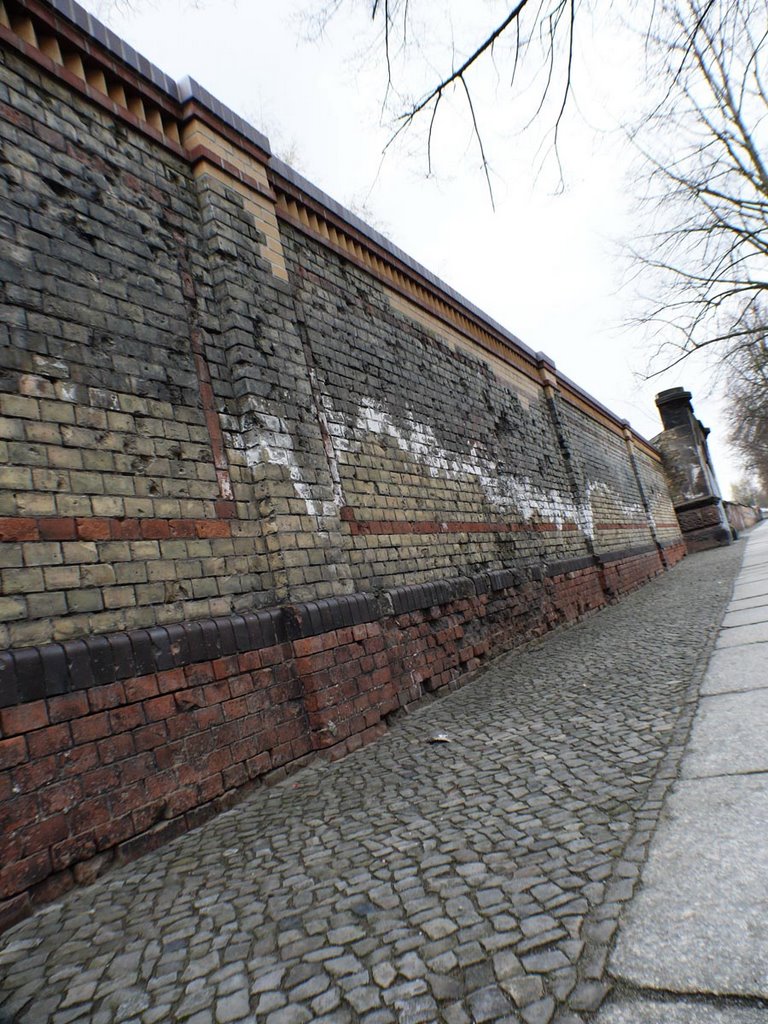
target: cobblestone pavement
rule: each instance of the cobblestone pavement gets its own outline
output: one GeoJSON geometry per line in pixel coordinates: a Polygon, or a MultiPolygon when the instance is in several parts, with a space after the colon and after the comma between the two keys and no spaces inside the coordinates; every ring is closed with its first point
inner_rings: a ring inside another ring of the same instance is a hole
{"type": "Polygon", "coordinates": [[[337,764],[312,766],[278,786],[263,790],[195,832],[67,897],[6,933],[0,941],[0,1019],[31,1023],[184,1022],[191,1024],[345,1022],[513,1022],[570,1024],[589,1019],[609,989],[603,972],[621,905],[630,898],[666,789],[677,769],[706,658],[740,561],[741,544],[688,558],[680,567],[592,619],[495,662],[473,683],[398,720],[386,738],[337,764]],[[444,732],[450,742],[431,742],[444,732]]]}

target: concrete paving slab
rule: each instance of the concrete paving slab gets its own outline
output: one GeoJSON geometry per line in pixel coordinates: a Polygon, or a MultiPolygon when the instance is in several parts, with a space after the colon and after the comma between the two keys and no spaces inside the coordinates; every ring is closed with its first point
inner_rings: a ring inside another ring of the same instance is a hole
{"type": "Polygon", "coordinates": [[[750,597],[764,596],[768,594],[768,579],[764,578],[751,582],[739,583],[734,588],[733,595],[734,599],[738,599],[750,597]]]}
{"type": "Polygon", "coordinates": [[[768,564],[762,562],[749,565],[742,568],[739,578],[739,584],[743,585],[747,583],[754,583],[765,577],[768,568],[768,564]]]}
{"type": "Polygon", "coordinates": [[[757,597],[737,599],[733,598],[728,607],[728,612],[739,610],[755,608],[763,608],[768,607],[768,594],[757,597]]]}
{"type": "Polygon", "coordinates": [[[713,651],[701,689],[703,695],[747,690],[768,687],[768,644],[755,644],[713,651]]]}
{"type": "Polygon", "coordinates": [[[756,624],[768,621],[768,604],[764,605],[728,611],[725,616],[722,625],[723,628],[731,628],[736,626],[756,624]]]}
{"type": "Polygon", "coordinates": [[[768,776],[752,775],[679,782],[669,799],[642,876],[642,887],[630,906],[611,959],[612,974],[639,986],[683,993],[700,992],[768,998],[768,842],[768,776]]]}
{"type": "Polygon", "coordinates": [[[603,1008],[596,1017],[596,1024],[768,1024],[768,1009],[755,1007],[731,1006],[716,1006],[711,1003],[686,1001],[678,1003],[659,1002],[646,1000],[623,1000],[603,1008]]]}
{"type": "Polygon", "coordinates": [[[747,644],[768,642],[768,621],[750,625],[738,626],[724,631],[719,635],[716,645],[716,649],[722,649],[747,644]]]}
{"type": "Polygon", "coordinates": [[[708,696],[703,698],[697,712],[681,772],[683,778],[689,779],[740,773],[768,772],[768,743],[764,740],[768,734],[768,688],[750,691],[708,696]]]}

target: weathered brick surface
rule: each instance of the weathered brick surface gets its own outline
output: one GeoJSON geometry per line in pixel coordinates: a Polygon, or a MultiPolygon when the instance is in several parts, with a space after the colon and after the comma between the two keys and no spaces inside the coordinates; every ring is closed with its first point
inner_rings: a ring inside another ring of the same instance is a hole
{"type": "MultiPolygon", "coordinates": [[[[74,882],[73,866],[115,849],[131,856],[156,842],[160,825],[165,836],[193,826],[205,812],[225,806],[245,784],[301,764],[309,754],[321,752],[333,760],[382,735],[391,714],[431,694],[459,686],[492,656],[535,639],[558,625],[574,622],[662,571],[659,554],[654,549],[600,565],[573,564],[555,575],[500,573],[457,581],[442,600],[434,586],[404,588],[387,595],[391,611],[375,620],[331,629],[253,649],[39,699],[0,710],[0,759],[10,790],[2,811],[0,901],[30,890],[36,899],[51,898],[49,876],[64,873],[57,886],[74,882]]],[[[311,612],[316,606],[296,610],[295,624],[312,630],[311,612]]],[[[667,548],[670,563],[678,555],[667,548]]]]}
{"type": "Polygon", "coordinates": [[[8,52],[2,52],[2,76],[11,108],[24,114],[23,120],[0,119],[4,197],[0,225],[5,241],[2,260],[4,326],[0,330],[3,375],[0,384],[0,425],[7,455],[0,477],[2,622],[0,641],[15,646],[230,611],[246,593],[249,602],[270,586],[249,473],[231,452],[230,474],[238,503],[238,522],[227,530],[205,529],[201,524],[215,519],[221,495],[191,336],[196,329],[204,338],[206,372],[221,403],[232,391],[207,277],[196,186],[187,165],[135,131],[127,136],[110,118],[8,52]],[[200,309],[186,286],[191,265],[199,280],[200,309]]]}
{"type": "MultiPolygon", "coordinates": [[[[432,281],[403,276],[412,263],[378,242],[262,151],[266,142],[208,98],[202,114],[156,71],[145,81],[108,54],[94,76],[98,41],[84,40],[89,85],[26,42],[14,44],[14,28],[0,24],[0,365],[0,786],[4,784],[0,884],[7,920],[19,912],[18,893],[49,899],[75,880],[87,880],[116,849],[126,858],[199,822],[259,777],[288,771],[318,751],[335,758],[380,735],[393,711],[463,681],[489,657],[588,614],[672,565],[683,553],[657,456],[621,423],[559,377],[551,366],[432,281]],[[121,105],[118,78],[134,99],[145,99],[143,117],[121,105]],[[114,86],[109,96],[95,84],[106,69],[114,86]],[[303,214],[289,191],[304,188],[303,214]],[[360,240],[387,256],[364,254],[360,240]]],[[[40,32],[58,32],[41,5],[32,13],[40,32]]],[[[77,45],[70,24],[65,48],[77,45]]]]}
{"type": "MultiPolygon", "coordinates": [[[[286,222],[279,233],[290,282],[277,277],[263,254],[262,224],[242,193],[112,116],[7,49],[1,59],[8,101],[0,128],[9,159],[3,163],[5,257],[0,412],[7,462],[0,475],[0,642],[15,647],[223,614],[285,601],[317,598],[638,547],[653,542],[622,436],[561,397],[551,397],[531,374],[493,360],[436,318],[401,300],[369,274],[286,222]]],[[[645,454],[643,472],[654,515],[670,520],[658,463],[645,454]]]]}

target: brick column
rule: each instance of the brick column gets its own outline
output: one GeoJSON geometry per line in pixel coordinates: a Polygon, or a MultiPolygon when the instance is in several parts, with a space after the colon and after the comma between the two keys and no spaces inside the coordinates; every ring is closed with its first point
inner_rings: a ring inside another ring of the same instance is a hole
{"type": "Polygon", "coordinates": [[[189,94],[182,123],[182,141],[191,157],[199,199],[210,306],[216,319],[217,343],[224,353],[232,396],[224,421],[231,447],[238,452],[241,479],[251,485],[250,495],[242,488],[238,498],[256,503],[275,600],[307,600],[348,589],[348,569],[341,559],[340,500],[328,459],[309,364],[275,210],[275,196],[268,177],[269,141],[246,125],[237,135],[215,118],[214,101],[192,81],[184,85],[189,94]]]}

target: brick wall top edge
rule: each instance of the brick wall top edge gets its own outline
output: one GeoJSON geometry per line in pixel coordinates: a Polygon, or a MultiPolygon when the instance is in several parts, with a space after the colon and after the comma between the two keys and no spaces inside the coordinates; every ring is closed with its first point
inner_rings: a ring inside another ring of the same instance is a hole
{"type": "MultiPolygon", "coordinates": [[[[534,363],[543,359],[554,367],[552,361],[543,353],[536,353],[517,337],[359,218],[287,165],[272,155],[268,138],[216,98],[188,75],[177,83],[72,0],[19,0],[21,5],[47,7],[68,20],[80,31],[131,68],[177,103],[182,104],[193,100],[253,145],[257,146],[269,156],[269,169],[350,226],[436,289],[457,303],[534,363]]],[[[559,372],[555,371],[561,384],[618,426],[623,426],[625,422],[581,387],[559,372]]],[[[659,457],[654,445],[632,429],[632,434],[652,455],[659,457]]]]}
{"type": "Polygon", "coordinates": [[[193,100],[208,110],[223,122],[264,151],[267,155],[271,154],[270,142],[267,137],[222,103],[191,77],[187,75],[177,83],[176,88],[179,101],[183,103],[193,100]]]}
{"type": "Polygon", "coordinates": [[[185,76],[178,83],[152,63],[73,0],[40,0],[42,6],[47,6],[66,19],[115,57],[178,103],[183,103],[193,100],[205,108],[239,134],[269,155],[271,150],[268,138],[221,102],[190,76],[185,76]]]}
{"type": "Polygon", "coordinates": [[[353,213],[309,181],[287,164],[273,156],[269,164],[270,170],[368,238],[381,248],[481,320],[528,356],[535,363],[542,357],[543,353],[536,353],[517,337],[454,289],[353,213]]]}
{"type": "Polygon", "coordinates": [[[600,411],[607,417],[622,426],[627,425],[631,431],[634,438],[648,449],[650,453],[660,459],[661,455],[654,443],[646,438],[637,431],[625,420],[621,419],[614,413],[574,381],[558,370],[557,375],[560,382],[591,405],[600,411]]]}
{"type": "Polygon", "coordinates": [[[87,12],[74,0],[42,0],[42,6],[47,6],[69,21],[77,28],[98,42],[101,46],[175,100],[179,101],[179,90],[174,80],[159,69],[108,28],[95,17],[87,12]]]}

